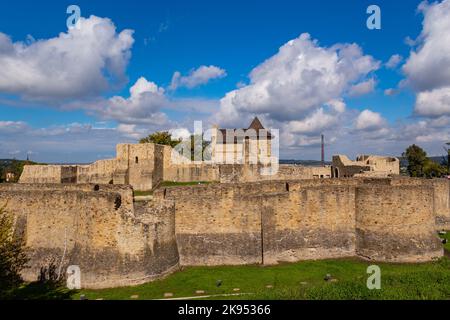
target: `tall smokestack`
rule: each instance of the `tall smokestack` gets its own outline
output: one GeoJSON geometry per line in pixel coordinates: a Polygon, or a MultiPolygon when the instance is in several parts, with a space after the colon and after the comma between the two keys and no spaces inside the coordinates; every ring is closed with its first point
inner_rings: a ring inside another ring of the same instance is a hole
{"type": "Polygon", "coordinates": [[[324,144],[324,136],[322,133],[321,138],[321,158],[322,166],[325,166],[325,152],[324,147],[325,149],[324,144]]]}

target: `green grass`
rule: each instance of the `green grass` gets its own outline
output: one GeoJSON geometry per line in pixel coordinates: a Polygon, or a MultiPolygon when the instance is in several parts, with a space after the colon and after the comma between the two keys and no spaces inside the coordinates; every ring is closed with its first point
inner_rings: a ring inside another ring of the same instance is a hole
{"type": "Polygon", "coordinates": [[[70,290],[65,288],[64,284],[54,284],[35,282],[30,283],[25,283],[19,287],[15,289],[5,292],[0,292],[0,300],[68,300],[78,293],[74,290],[70,290]]]}
{"type": "Polygon", "coordinates": [[[450,253],[450,231],[449,231],[444,235],[440,235],[441,239],[447,239],[447,243],[445,244],[444,245],[444,249],[450,253]]]}
{"type": "Polygon", "coordinates": [[[138,196],[149,196],[153,195],[153,191],[143,191],[135,190],[134,189],[133,194],[135,197],[138,196]]]}
{"type": "Polygon", "coordinates": [[[80,294],[85,294],[88,299],[129,299],[133,295],[138,295],[140,299],[160,299],[164,297],[164,293],[173,293],[174,297],[185,297],[196,296],[195,290],[204,290],[206,295],[225,294],[236,293],[233,288],[239,288],[241,293],[253,293],[249,295],[226,297],[217,297],[213,299],[370,299],[450,299],[450,259],[446,257],[436,262],[420,264],[378,264],[381,269],[382,290],[369,290],[366,286],[368,275],[366,271],[370,263],[355,259],[349,259],[310,261],[272,266],[230,266],[208,267],[192,267],[186,268],[161,280],[138,286],[99,290],[84,290],[72,296],[76,300],[80,294]],[[331,274],[338,282],[328,282],[324,280],[325,274],[331,274]],[[215,286],[218,280],[223,281],[220,287],[215,286]],[[267,288],[268,284],[274,287],[267,288]]]}
{"type": "Polygon", "coordinates": [[[206,181],[200,181],[182,182],[165,181],[161,183],[159,187],[168,187],[183,186],[187,186],[205,184],[209,184],[214,183],[216,182],[206,181]]]}

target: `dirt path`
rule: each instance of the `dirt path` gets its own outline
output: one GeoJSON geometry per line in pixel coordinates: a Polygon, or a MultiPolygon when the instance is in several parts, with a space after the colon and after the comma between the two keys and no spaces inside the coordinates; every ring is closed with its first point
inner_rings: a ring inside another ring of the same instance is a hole
{"type": "Polygon", "coordinates": [[[199,296],[183,297],[172,298],[162,299],[155,299],[158,300],[185,300],[200,299],[205,298],[224,297],[233,296],[246,295],[250,295],[253,293],[236,293],[234,294],[224,294],[206,295],[199,296]]]}

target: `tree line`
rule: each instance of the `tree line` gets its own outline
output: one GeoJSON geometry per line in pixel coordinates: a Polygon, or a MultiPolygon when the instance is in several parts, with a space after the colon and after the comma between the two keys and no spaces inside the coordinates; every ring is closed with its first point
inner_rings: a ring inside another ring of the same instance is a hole
{"type": "Polygon", "coordinates": [[[7,173],[12,173],[14,177],[10,182],[17,182],[19,179],[23,171],[24,166],[27,165],[33,165],[38,163],[36,163],[31,161],[25,160],[27,161],[12,159],[14,160],[0,160],[0,183],[6,181],[6,177],[7,173]]]}

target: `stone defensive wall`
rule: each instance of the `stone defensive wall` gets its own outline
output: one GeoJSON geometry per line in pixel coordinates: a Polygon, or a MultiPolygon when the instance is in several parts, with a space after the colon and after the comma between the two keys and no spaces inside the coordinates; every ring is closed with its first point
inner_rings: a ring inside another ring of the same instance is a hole
{"type": "MultiPolygon", "coordinates": [[[[97,161],[92,164],[88,165],[81,165],[77,166],[76,177],[76,183],[88,183],[111,184],[114,180],[114,173],[117,167],[117,161],[109,159],[107,160],[101,160],[97,161]]],[[[24,178],[25,182],[27,180],[24,178]]]]}
{"type": "Polygon", "coordinates": [[[433,201],[437,227],[444,230],[450,230],[450,180],[446,179],[397,179],[399,178],[391,180],[392,185],[404,186],[409,185],[428,185],[434,189],[434,196],[433,201]]]}
{"type": "Polygon", "coordinates": [[[165,167],[163,175],[165,181],[183,182],[200,181],[215,181],[223,183],[234,183],[283,180],[315,179],[324,178],[331,178],[331,167],[327,166],[321,167],[312,167],[296,165],[279,165],[275,174],[264,174],[264,166],[260,165],[224,164],[172,164],[165,167]]]}
{"type": "Polygon", "coordinates": [[[77,171],[77,166],[73,166],[67,165],[68,166],[54,165],[26,165],[20,179],[26,180],[27,183],[77,183],[76,175],[77,171]]]}
{"type": "Polygon", "coordinates": [[[369,260],[391,262],[419,262],[428,261],[443,256],[442,245],[436,234],[436,230],[447,229],[450,219],[449,180],[349,178],[345,179],[325,179],[265,181],[246,183],[231,183],[162,188],[156,190],[152,201],[134,201],[132,187],[124,185],[96,184],[0,184],[0,205],[15,217],[15,232],[22,234],[29,249],[30,267],[23,274],[26,280],[36,280],[41,267],[53,264],[63,273],[69,265],[80,265],[82,286],[86,288],[101,288],[139,284],[163,277],[181,266],[206,265],[273,264],[311,259],[358,257],[369,260]]]}
{"type": "Polygon", "coordinates": [[[196,164],[181,156],[170,147],[151,143],[144,144],[120,144],[116,146],[116,159],[100,160],[88,165],[26,165],[20,178],[19,183],[74,183],[119,184],[129,184],[136,190],[146,191],[154,189],[163,181],[184,182],[199,181],[232,182],[236,183],[266,180],[291,180],[321,178],[331,178],[331,167],[309,167],[294,165],[278,165],[276,174],[265,175],[261,172],[266,169],[263,165],[219,164],[204,163],[196,164]]]}
{"type": "Polygon", "coordinates": [[[154,195],[156,199],[174,200],[176,213],[176,233],[181,265],[192,265],[248,264],[255,263],[271,264],[309,259],[321,259],[356,256],[370,260],[392,262],[417,262],[428,261],[443,255],[442,246],[435,232],[446,227],[439,219],[450,216],[450,207],[448,202],[449,180],[393,179],[334,179],[291,181],[276,181],[252,183],[204,185],[197,186],[168,188],[157,190],[154,195]]]}
{"type": "Polygon", "coordinates": [[[220,182],[224,183],[237,182],[252,182],[265,181],[288,180],[315,179],[324,178],[331,178],[331,167],[327,166],[312,166],[290,165],[278,165],[274,174],[267,174],[269,168],[259,165],[248,165],[224,164],[219,166],[218,165],[220,182]]]}
{"type": "Polygon", "coordinates": [[[58,272],[65,273],[69,265],[76,265],[80,266],[82,286],[86,288],[102,288],[140,284],[159,278],[178,269],[179,261],[175,233],[174,203],[169,201],[144,202],[135,206],[131,187],[125,186],[77,184],[0,184],[0,206],[6,206],[6,211],[15,216],[15,232],[22,234],[29,251],[29,268],[24,271],[23,276],[26,281],[36,281],[41,267],[56,266],[58,272]]]}

